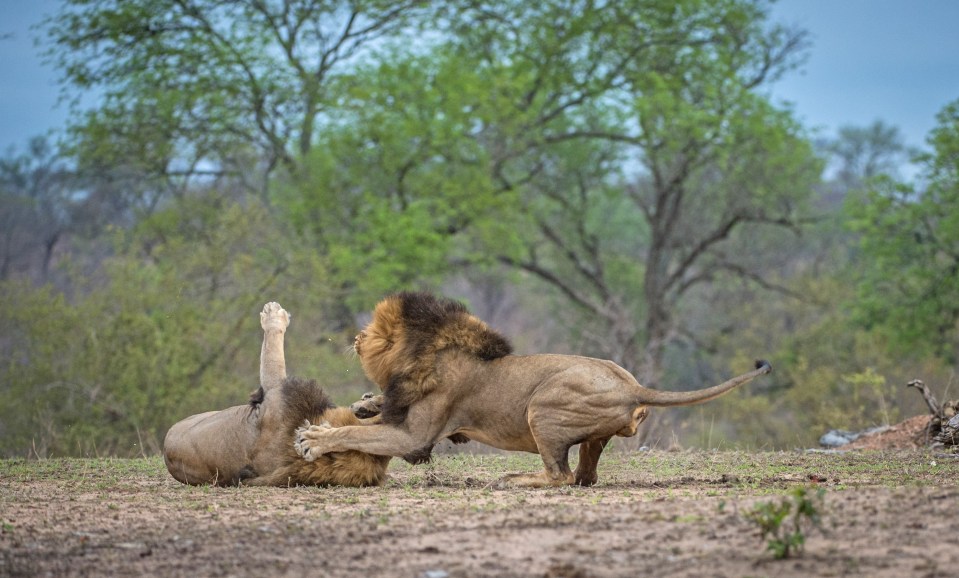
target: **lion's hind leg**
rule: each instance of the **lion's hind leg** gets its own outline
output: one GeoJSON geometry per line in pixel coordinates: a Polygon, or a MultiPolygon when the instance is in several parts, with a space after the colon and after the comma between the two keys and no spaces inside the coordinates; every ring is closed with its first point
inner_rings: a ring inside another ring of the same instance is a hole
{"type": "Polygon", "coordinates": [[[538,435],[535,426],[532,431],[539,453],[544,461],[544,471],[534,474],[513,474],[505,476],[501,481],[507,485],[522,487],[547,487],[571,485],[574,481],[574,476],[568,464],[568,452],[572,444],[562,439],[553,439],[542,434],[538,435]]]}
{"type": "Polygon", "coordinates": [[[606,437],[600,439],[585,441],[580,444],[579,455],[579,462],[574,473],[574,484],[582,486],[592,486],[598,481],[597,468],[599,459],[610,438],[606,437]]]}

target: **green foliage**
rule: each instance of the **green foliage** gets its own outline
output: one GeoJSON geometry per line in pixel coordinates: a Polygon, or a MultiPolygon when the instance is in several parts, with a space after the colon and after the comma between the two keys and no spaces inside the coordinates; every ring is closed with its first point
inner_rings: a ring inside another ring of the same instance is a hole
{"type": "Polygon", "coordinates": [[[857,298],[852,311],[864,326],[880,330],[899,351],[923,351],[942,356],[955,364],[959,347],[959,203],[959,164],[956,152],[959,148],[959,100],[945,107],[937,118],[939,123],[927,139],[933,150],[916,158],[923,167],[924,188],[883,178],[874,179],[866,190],[852,197],[846,207],[852,229],[861,235],[862,262],[870,264],[859,271],[857,298]]]}
{"type": "Polygon", "coordinates": [[[815,198],[823,163],[790,110],[772,104],[763,88],[803,60],[806,35],[770,21],[767,2],[748,0],[632,0],[599,6],[582,0],[463,2],[267,2],[70,0],[45,24],[50,60],[62,71],[67,89],[97,89],[105,96],[98,108],[75,117],[66,146],[83,184],[48,186],[32,199],[4,184],[0,205],[5,280],[0,304],[1,392],[16,401],[1,410],[2,452],[21,452],[36,439],[38,453],[140,452],[158,447],[164,427],[192,412],[237,403],[254,384],[259,337],[255,314],[264,301],[279,300],[294,316],[287,353],[297,373],[319,378],[339,402],[369,387],[342,354],[361,314],[386,293],[400,289],[448,287],[451,280],[471,279],[477,292],[524,304],[517,342],[612,358],[651,385],[697,384],[744,370],[756,355],[770,356],[777,372],[758,385],[683,415],[680,434],[708,444],[811,445],[824,430],[893,421],[920,404],[899,386],[919,371],[929,381],[947,375],[959,343],[956,151],[958,104],[946,108],[930,141],[922,189],[880,176],[903,150],[894,130],[879,123],[864,130],[847,129],[827,151],[840,161],[841,177],[815,198]],[[44,251],[56,285],[36,288],[13,275],[44,251]],[[870,188],[853,196],[843,214],[836,216],[837,198],[869,178],[870,188]],[[816,208],[826,211],[812,228],[808,218],[816,208]]]}
{"type": "Polygon", "coordinates": [[[74,296],[69,299],[51,287],[38,288],[23,281],[5,281],[0,292],[0,340],[6,349],[1,370],[3,454],[98,454],[137,455],[158,451],[166,428],[189,414],[245,403],[245,394],[257,387],[260,335],[258,313],[265,301],[277,300],[295,315],[288,351],[291,371],[319,379],[341,403],[366,388],[341,352],[348,342],[345,335],[326,326],[321,313],[329,307],[329,295],[322,283],[325,267],[310,251],[293,244],[261,206],[219,205],[213,196],[204,196],[159,211],[132,232],[116,231],[117,254],[105,261],[94,279],[73,272],[77,284],[74,296]]]}
{"type": "Polygon", "coordinates": [[[494,208],[502,207],[508,195],[493,195],[487,152],[469,137],[472,123],[478,123],[474,104],[482,102],[476,78],[468,73],[468,64],[438,54],[429,59],[397,49],[396,55],[376,66],[362,67],[341,81],[348,86],[339,121],[320,137],[320,145],[301,159],[301,169],[278,186],[274,199],[298,231],[331,260],[329,281],[352,311],[365,310],[387,292],[416,285],[435,285],[449,269],[449,261],[456,246],[456,236],[485,219],[494,208]]]}
{"type": "MultiPolygon", "coordinates": [[[[928,382],[949,384],[955,370],[940,358],[917,351],[894,354],[886,333],[865,329],[850,317],[847,307],[857,288],[845,279],[845,251],[834,246],[835,253],[822,260],[818,271],[812,268],[783,282],[791,294],[783,295],[734,286],[729,296],[713,306],[725,308],[733,323],[717,318],[727,328],[718,338],[705,343],[718,352],[699,361],[709,379],[691,371],[684,380],[702,385],[746,370],[757,355],[768,356],[774,368],[773,374],[700,408],[679,412],[683,419],[679,433],[684,444],[784,448],[815,447],[821,435],[832,429],[860,430],[883,424],[895,424],[902,418],[927,413],[921,398],[904,385],[910,380],[922,375],[928,382]]],[[[705,313],[696,312],[696,317],[703,318],[705,313]]]]}
{"type": "Polygon", "coordinates": [[[319,118],[334,96],[325,87],[347,62],[358,60],[370,43],[404,28],[417,3],[370,0],[351,2],[220,2],[212,0],[109,0],[98,2],[71,0],[45,22],[49,60],[63,72],[65,83],[84,89],[98,88],[104,95],[104,104],[73,127],[82,151],[107,167],[111,160],[149,165],[151,174],[162,174],[184,160],[186,168],[201,159],[230,171],[242,170],[251,149],[268,171],[278,164],[293,169],[297,154],[306,154],[313,144],[319,118]]]}
{"type": "Polygon", "coordinates": [[[809,531],[814,528],[821,529],[824,504],[825,489],[821,488],[814,490],[804,487],[797,487],[790,491],[789,495],[778,502],[761,502],[746,514],[746,519],[759,526],[761,540],[766,540],[767,550],[771,551],[776,559],[787,558],[794,554],[801,554],[809,531]]]}
{"type": "Polygon", "coordinates": [[[495,174],[519,194],[511,219],[522,233],[509,238],[509,245],[487,245],[502,261],[541,282],[581,314],[574,321],[585,339],[576,347],[583,352],[609,357],[635,371],[650,358],[655,379],[663,346],[679,332],[684,320],[677,314],[691,288],[724,276],[763,279],[748,252],[736,252],[734,242],[742,230],[793,224],[801,216],[820,167],[792,115],[774,107],[755,89],[790,68],[801,56],[803,35],[766,23],[764,5],[750,2],[646,2],[621,3],[601,9],[575,2],[505,4],[499,9],[529,35],[518,35],[467,9],[452,12],[465,22],[450,43],[476,61],[469,69],[493,75],[505,99],[496,109],[494,129],[482,133],[483,141],[495,144],[490,159],[504,158],[495,174]]]}

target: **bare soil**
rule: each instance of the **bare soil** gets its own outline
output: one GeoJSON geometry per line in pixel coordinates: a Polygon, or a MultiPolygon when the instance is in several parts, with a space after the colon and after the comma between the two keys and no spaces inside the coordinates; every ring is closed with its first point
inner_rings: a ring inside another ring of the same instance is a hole
{"type": "Polygon", "coordinates": [[[880,432],[863,435],[852,442],[838,448],[844,450],[917,449],[927,446],[930,441],[926,432],[932,416],[928,415],[919,415],[907,419],[880,432]]]}
{"type": "Polygon", "coordinates": [[[536,455],[439,455],[431,465],[412,467],[394,459],[388,484],[378,488],[215,488],[182,486],[168,475],[160,459],[0,461],[0,576],[427,576],[433,578],[471,576],[603,577],[610,576],[959,576],[959,458],[927,450],[831,452],[613,452],[600,462],[600,482],[596,487],[531,490],[501,489],[493,482],[506,472],[538,469],[536,455]],[[809,531],[803,555],[774,561],[746,513],[761,502],[779,502],[792,488],[812,485],[825,489],[823,532],[809,531]]]}

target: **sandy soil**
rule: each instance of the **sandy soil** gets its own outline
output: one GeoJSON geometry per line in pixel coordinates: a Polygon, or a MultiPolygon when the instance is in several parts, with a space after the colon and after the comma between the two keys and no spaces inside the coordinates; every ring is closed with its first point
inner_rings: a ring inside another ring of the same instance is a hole
{"type": "Polygon", "coordinates": [[[959,574],[959,516],[959,461],[955,456],[916,451],[889,453],[614,452],[602,461],[597,487],[536,490],[498,489],[490,482],[507,470],[536,468],[535,457],[483,456],[439,456],[432,466],[391,465],[392,480],[382,488],[200,488],[180,485],[167,475],[160,460],[61,460],[0,462],[0,576],[407,576],[411,577],[508,576],[586,577],[591,576],[954,576],[959,574]],[[803,556],[773,561],[745,513],[760,502],[781,500],[790,488],[812,485],[826,488],[824,533],[810,532],[803,556]]]}
{"type": "Polygon", "coordinates": [[[890,426],[887,430],[877,433],[864,435],[850,443],[839,447],[842,450],[915,449],[925,447],[931,441],[927,439],[926,429],[931,419],[931,415],[919,415],[907,419],[897,424],[890,426]]]}

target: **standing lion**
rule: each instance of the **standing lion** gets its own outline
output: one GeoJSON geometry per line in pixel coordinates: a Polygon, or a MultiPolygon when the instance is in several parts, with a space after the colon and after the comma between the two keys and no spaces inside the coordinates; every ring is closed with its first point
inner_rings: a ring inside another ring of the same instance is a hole
{"type": "Polygon", "coordinates": [[[611,361],[568,355],[512,355],[511,344],[457,302],[423,293],[402,293],[386,298],[376,306],[371,323],[355,339],[354,348],[368,377],[383,390],[381,424],[332,428],[324,424],[300,428],[295,439],[296,450],[307,460],[322,459],[332,452],[357,451],[384,456],[399,456],[413,462],[427,460],[433,445],[443,438],[468,438],[501,449],[540,453],[545,467],[541,473],[512,475],[506,481],[520,486],[591,485],[597,481],[596,467],[601,453],[611,436],[633,436],[651,407],[685,405],[705,402],[772,370],[766,361],[757,362],[755,370],[710,388],[688,392],[666,392],[644,388],[629,373],[611,361]],[[580,443],[580,461],[575,473],[568,467],[568,448],[580,443]]]}
{"type": "Polygon", "coordinates": [[[385,479],[389,457],[350,451],[329,454],[317,460],[305,461],[295,450],[289,441],[297,427],[306,421],[326,424],[330,427],[359,426],[364,423],[348,408],[337,408],[315,381],[286,377],[284,336],[291,317],[278,303],[265,304],[260,316],[264,334],[260,362],[260,388],[252,394],[248,404],[191,416],[172,426],[165,438],[163,452],[166,466],[173,477],[184,484],[287,486],[292,485],[335,485],[358,486],[380,485],[385,479]]]}

